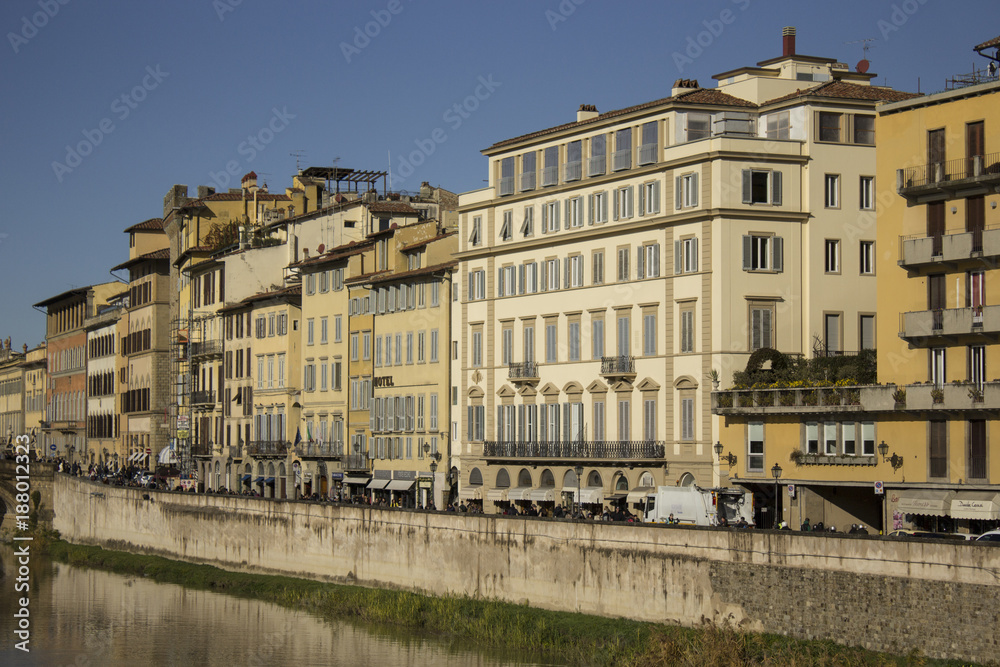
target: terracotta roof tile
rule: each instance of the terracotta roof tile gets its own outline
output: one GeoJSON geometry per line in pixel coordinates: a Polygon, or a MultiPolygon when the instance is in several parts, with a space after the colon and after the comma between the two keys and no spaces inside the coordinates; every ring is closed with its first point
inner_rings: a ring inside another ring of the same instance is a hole
{"type": "Polygon", "coordinates": [[[372,283],[382,283],[411,278],[423,275],[427,275],[457,267],[458,261],[451,261],[427,267],[401,272],[380,272],[377,274],[369,274],[372,283]]]}
{"type": "Polygon", "coordinates": [[[162,230],[164,227],[164,220],[160,218],[152,218],[133,225],[125,229],[124,232],[128,233],[136,231],[157,230],[162,230]]]}
{"type": "MultiPolygon", "coordinates": [[[[251,192],[227,193],[216,193],[199,200],[203,202],[218,201],[253,201],[255,197],[251,192]]],[[[256,198],[257,201],[291,201],[290,197],[284,194],[264,193],[258,191],[256,198]]]]}
{"type": "Polygon", "coordinates": [[[290,265],[292,267],[301,267],[321,264],[344,259],[362,252],[372,246],[374,242],[367,240],[361,241],[352,241],[351,243],[333,248],[321,255],[301,260],[290,265]]]}
{"type": "Polygon", "coordinates": [[[974,47],[973,50],[976,51],[984,50],[984,49],[996,47],[1000,47],[1000,36],[994,38],[980,44],[974,47]]]}
{"type": "Polygon", "coordinates": [[[603,113],[593,118],[567,123],[498,142],[490,146],[487,150],[498,148],[576,127],[581,127],[615,117],[672,102],[745,107],[752,108],[757,107],[753,103],[717,90],[698,88],[680,94],[676,96],[667,97],[624,108],[603,113]]]}
{"type": "Polygon", "coordinates": [[[140,263],[146,261],[169,259],[170,257],[170,250],[167,248],[163,248],[134,258],[120,264],[112,268],[111,271],[116,271],[124,269],[140,263]]]}
{"type": "Polygon", "coordinates": [[[405,252],[428,245],[434,242],[457,234],[457,232],[453,231],[440,234],[433,237],[412,243],[399,248],[399,252],[405,252]]]}
{"type": "Polygon", "coordinates": [[[769,100],[760,106],[766,106],[796,98],[810,96],[842,99],[893,102],[910,99],[922,96],[919,94],[893,90],[885,87],[862,85],[844,81],[832,80],[810,88],[801,89],[793,93],[769,100]]]}
{"type": "Polygon", "coordinates": [[[380,201],[368,205],[368,209],[373,213],[398,213],[410,215],[418,215],[419,213],[416,209],[412,208],[409,203],[405,202],[389,201],[380,201]]]}

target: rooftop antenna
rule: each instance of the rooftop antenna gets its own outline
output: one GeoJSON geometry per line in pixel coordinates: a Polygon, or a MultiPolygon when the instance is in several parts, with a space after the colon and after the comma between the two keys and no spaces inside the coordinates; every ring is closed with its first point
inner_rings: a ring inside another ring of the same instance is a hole
{"type": "Polygon", "coordinates": [[[297,172],[301,174],[300,159],[306,155],[306,152],[303,150],[296,150],[289,153],[289,155],[295,157],[296,161],[296,166],[297,172]]]}
{"type": "Polygon", "coordinates": [[[870,63],[868,59],[868,51],[871,47],[869,43],[877,40],[874,38],[864,38],[862,39],[845,42],[845,44],[852,44],[863,43],[863,59],[856,64],[856,71],[860,73],[866,73],[870,67],[870,63]]]}

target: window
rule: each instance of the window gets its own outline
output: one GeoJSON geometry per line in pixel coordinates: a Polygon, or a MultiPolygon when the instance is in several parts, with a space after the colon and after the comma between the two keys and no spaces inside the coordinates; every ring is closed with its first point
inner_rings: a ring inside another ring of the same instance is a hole
{"type": "Polygon", "coordinates": [[[675,253],[675,273],[679,274],[683,273],[698,272],[698,239],[695,237],[675,241],[674,251],[675,253]]]}
{"type": "Polygon", "coordinates": [[[395,333],[395,365],[403,365],[403,354],[402,337],[402,333],[395,333]]]}
{"type": "Polygon", "coordinates": [[[660,182],[649,182],[641,185],[639,191],[639,215],[656,214],[660,212],[660,182]]]}
{"type": "Polygon", "coordinates": [[[860,326],[859,338],[862,350],[875,349],[875,315],[867,315],[863,314],[859,316],[860,326]]]}
{"type": "Polygon", "coordinates": [[[805,425],[806,439],[806,454],[819,454],[818,433],[818,423],[808,423],[805,425]]]}
{"type": "Polygon", "coordinates": [[[513,360],[513,330],[510,325],[505,325],[502,331],[501,362],[504,366],[510,364],[513,360]]]}
{"type": "Polygon", "coordinates": [[[854,127],[854,139],[853,144],[874,145],[875,141],[875,116],[856,115],[853,117],[854,127]]]}
{"type": "Polygon", "coordinates": [[[568,323],[569,361],[580,361],[580,323],[577,321],[568,323]]]}
{"type": "Polygon", "coordinates": [[[341,342],[342,338],[342,315],[334,315],[334,342],[341,342]]]}
{"type": "Polygon", "coordinates": [[[773,335],[774,327],[774,304],[770,303],[750,302],[750,339],[749,343],[750,351],[756,351],[757,349],[774,347],[773,335]]]}
{"type": "Polygon", "coordinates": [[[862,210],[874,210],[875,206],[874,193],[874,177],[870,176],[861,176],[859,182],[859,208],[862,210]]]}
{"type": "Polygon", "coordinates": [[[307,321],[307,345],[314,345],[314,319],[310,317],[307,321]]]}
{"type": "Polygon", "coordinates": [[[695,426],[694,409],[695,399],[691,390],[684,390],[680,399],[681,425],[680,440],[691,441],[695,439],[695,426]]]}
{"type": "Polygon", "coordinates": [[[520,188],[521,191],[527,191],[535,188],[536,178],[536,167],[537,153],[533,151],[522,155],[522,170],[520,188]]]}
{"type": "Polygon", "coordinates": [[[315,274],[309,274],[306,278],[306,294],[310,295],[314,294],[315,290],[315,274]]]}
{"type": "Polygon", "coordinates": [[[939,388],[946,382],[946,352],[945,348],[934,348],[929,351],[930,363],[930,381],[934,387],[939,388]]]}
{"type": "Polygon", "coordinates": [[[969,365],[968,374],[968,381],[972,383],[982,392],[984,383],[986,379],[986,348],[983,346],[970,346],[968,349],[968,361],[969,365]]]}
{"type": "Polygon", "coordinates": [[[579,140],[570,142],[566,146],[566,163],[564,167],[564,180],[568,182],[579,180],[582,174],[582,142],[579,140]]]}
{"type": "Polygon", "coordinates": [[[862,422],[862,455],[867,456],[875,456],[875,426],[874,422],[862,422]]]}
{"type": "Polygon", "coordinates": [[[329,291],[329,275],[325,270],[319,274],[319,290],[321,293],[325,293],[329,291]]]}
{"type": "Polygon", "coordinates": [[[606,155],[607,151],[607,135],[599,134],[590,139],[591,156],[589,161],[588,176],[595,176],[605,174],[607,165],[607,159],[606,155]]]}
{"type": "Polygon", "coordinates": [[[320,391],[327,391],[328,387],[327,364],[325,360],[321,360],[321,363],[319,364],[320,384],[320,391]]]}
{"type": "Polygon", "coordinates": [[[438,395],[435,393],[430,394],[428,419],[429,423],[429,431],[437,431],[438,427],[438,395]]]}
{"type": "Polygon", "coordinates": [[[362,340],[362,360],[371,360],[371,333],[367,331],[363,333],[362,340]]]}
{"type": "Polygon", "coordinates": [[[475,216],[473,219],[471,233],[469,239],[469,244],[472,246],[479,246],[482,242],[482,220],[481,216],[475,216]]]}
{"type": "Polygon", "coordinates": [[[825,174],[824,181],[825,208],[839,208],[839,187],[840,177],[836,174],[825,174]]]}
{"type": "Polygon", "coordinates": [[[698,206],[698,173],[691,173],[676,177],[675,182],[675,205],[678,210],[685,208],[698,206]]]}
{"type": "Polygon", "coordinates": [[[790,138],[790,133],[789,110],[771,114],[766,117],[766,137],[769,139],[782,139],[786,140],[790,138]]]}
{"type": "Polygon", "coordinates": [[[482,331],[477,331],[472,332],[472,358],[471,362],[473,367],[482,367],[482,331]]]}
{"type": "Polygon", "coordinates": [[[655,313],[647,313],[643,315],[643,353],[647,356],[654,356],[657,352],[657,340],[656,317],[655,313]]]}
{"type": "Polygon", "coordinates": [[[652,278],[659,276],[659,244],[654,243],[641,246],[637,250],[637,279],[652,278]]]}
{"type": "Polygon", "coordinates": [[[560,259],[551,259],[545,261],[545,272],[543,275],[543,283],[542,287],[543,291],[559,290],[560,284],[559,269],[560,259]]]}
{"type": "Polygon", "coordinates": [[[530,237],[534,235],[533,224],[533,217],[534,208],[529,206],[524,209],[524,216],[521,228],[522,237],[530,237]]]}
{"type": "Polygon", "coordinates": [[[630,344],[631,340],[630,319],[630,315],[619,315],[617,318],[617,352],[618,356],[626,356],[630,355],[630,344]]]}
{"type": "Polygon", "coordinates": [[[742,171],[742,202],[746,204],[771,204],[779,207],[782,202],[782,173],[778,171],[747,169],[742,171]]]}
{"type": "Polygon", "coordinates": [[[571,257],[567,258],[566,262],[567,280],[567,287],[579,287],[583,286],[583,276],[584,272],[583,265],[583,255],[576,255],[571,257]]]}
{"type": "Polygon", "coordinates": [[[535,361],[534,350],[534,326],[525,326],[523,332],[523,343],[524,351],[523,360],[527,362],[535,361]]]}
{"type": "Polygon", "coordinates": [[[837,142],[841,141],[841,124],[842,114],[829,112],[819,112],[818,133],[818,140],[826,142],[837,142]]]}
{"type": "Polygon", "coordinates": [[[467,415],[468,439],[471,441],[480,441],[484,440],[485,428],[485,407],[481,405],[470,405],[467,409],[467,415]]]}
{"type": "Polygon", "coordinates": [[[654,120],[641,125],[641,143],[639,148],[638,165],[644,165],[653,163],[657,161],[658,135],[658,123],[654,120]]]}
{"type": "Polygon", "coordinates": [[[499,192],[500,196],[508,195],[514,193],[514,157],[508,157],[500,160],[500,173],[499,192]]]}
{"type": "Polygon", "coordinates": [[[632,127],[619,129],[615,134],[615,151],[613,157],[613,170],[618,171],[631,168],[632,164],[632,127]]]}
{"type": "Polygon", "coordinates": [[[618,439],[624,441],[630,440],[630,423],[631,417],[630,404],[630,400],[620,400],[618,403],[618,439]]]}
{"type": "Polygon", "coordinates": [[[437,329],[432,329],[430,333],[430,362],[434,363],[438,362],[438,339],[439,335],[437,329]]]}
{"type": "Polygon", "coordinates": [[[582,227],[584,223],[583,214],[583,197],[575,197],[566,200],[565,205],[566,228],[573,228],[582,227]]]}
{"type": "Polygon", "coordinates": [[[498,269],[497,292],[497,296],[500,297],[517,294],[517,267],[511,265],[502,267],[498,269]]]}
{"type": "Polygon", "coordinates": [[[543,234],[560,230],[560,207],[558,202],[549,202],[542,205],[542,218],[541,231],[543,234]]]}
{"type": "Polygon", "coordinates": [[[628,186],[615,189],[614,220],[632,218],[634,214],[633,204],[634,200],[634,186],[628,186]]]}
{"type": "Polygon", "coordinates": [[[832,422],[823,423],[824,454],[830,456],[837,455],[838,451],[837,424],[832,422]]]}
{"type": "Polygon", "coordinates": [[[500,239],[506,241],[512,239],[513,233],[512,229],[513,223],[513,211],[508,210],[503,212],[503,220],[499,235],[500,239]]]}
{"type": "Polygon", "coordinates": [[[695,113],[686,113],[687,125],[687,140],[692,141],[710,137],[710,132],[711,117],[709,114],[695,113]]]}
{"type": "Polygon", "coordinates": [[[557,333],[557,325],[554,321],[546,324],[546,362],[551,363],[557,362],[557,349],[558,344],[557,333]]]}
{"type": "Polygon", "coordinates": [[[523,294],[532,294],[538,292],[538,266],[536,262],[529,262],[521,266],[521,288],[520,292],[523,294]]]}
{"type": "Polygon", "coordinates": [[[354,362],[359,360],[359,335],[356,333],[352,333],[350,336],[350,350],[351,358],[354,362]]]}
{"type": "Polygon", "coordinates": [[[419,331],[417,335],[417,363],[425,363],[426,359],[426,331],[419,331]]]}
{"type": "Polygon", "coordinates": [[[414,338],[412,332],[406,332],[406,364],[413,364],[414,357],[413,356],[413,346],[414,338]]]}
{"type": "Polygon", "coordinates": [[[545,148],[543,153],[544,163],[542,174],[542,187],[558,184],[558,171],[559,149],[558,145],[545,148]]]}
{"type": "Polygon", "coordinates": [[[685,303],[680,305],[680,353],[691,353],[695,352],[694,341],[695,312],[693,303],[685,303]]]}
{"type": "Polygon", "coordinates": [[[840,273],[840,241],[828,239],[825,242],[825,273],[840,273]]]}
{"type": "Polygon", "coordinates": [[[624,282],[630,280],[629,269],[629,265],[630,249],[627,247],[617,249],[618,263],[617,280],[620,282],[624,282]]]}
{"type": "Polygon", "coordinates": [[[604,255],[603,251],[594,251],[592,255],[592,285],[603,284],[604,280],[604,255]]]}
{"type": "Polygon", "coordinates": [[[943,478],[947,477],[948,470],[947,463],[947,421],[930,421],[928,425],[928,439],[929,477],[934,478],[943,478]]]}
{"type": "Polygon", "coordinates": [[[375,356],[374,363],[375,367],[381,367],[383,358],[382,354],[383,346],[383,340],[381,336],[375,336],[375,356]]]}
{"type": "Polygon", "coordinates": [[[987,479],[987,451],[986,420],[969,420],[967,424],[969,447],[967,456],[968,466],[967,477],[973,479],[987,479]]]}
{"type": "Polygon", "coordinates": [[[770,271],[781,272],[783,268],[783,241],[782,237],[763,235],[748,235],[743,237],[743,271],[770,271]]]}
{"type": "Polygon", "coordinates": [[[860,275],[874,275],[875,271],[874,259],[874,251],[875,241],[860,241],[860,275]]]}
{"type": "Polygon", "coordinates": [[[598,319],[596,316],[592,319],[592,359],[599,360],[604,356],[604,321],[603,317],[598,319]]]}
{"type": "Polygon", "coordinates": [[[608,193],[605,191],[590,194],[588,197],[589,219],[589,224],[601,224],[607,222],[608,218],[608,193]]]}
{"type": "Polygon", "coordinates": [[[328,317],[323,316],[325,317],[321,317],[320,326],[320,343],[325,345],[328,341],[328,317]]]}
{"type": "Polygon", "coordinates": [[[748,471],[753,472],[764,472],[764,423],[750,423],[748,426],[748,451],[747,453],[748,471]]]}
{"type": "Polygon", "coordinates": [[[853,456],[857,453],[856,442],[856,424],[852,422],[848,422],[841,425],[842,441],[842,450],[844,455],[853,456]]]}
{"type": "MultiPolygon", "coordinates": [[[[268,316],[268,337],[273,337],[275,334],[275,313],[270,313],[268,316]]],[[[313,276],[309,276],[312,278],[313,276]]]]}
{"type": "Polygon", "coordinates": [[[469,275],[470,279],[469,292],[469,300],[481,300],[485,298],[486,287],[485,284],[486,281],[485,270],[477,270],[471,271],[469,275]]]}
{"type": "Polygon", "coordinates": [[[435,307],[439,306],[440,302],[440,283],[435,282],[430,284],[430,303],[431,307],[435,307]]]}
{"type": "MultiPolygon", "coordinates": [[[[647,441],[655,441],[657,438],[656,399],[644,399],[643,404],[643,439],[647,441]]],[[[683,413],[683,407],[685,400],[691,399],[682,399],[682,415],[683,413]]],[[[692,438],[682,438],[685,439],[694,439],[692,438]]]]}

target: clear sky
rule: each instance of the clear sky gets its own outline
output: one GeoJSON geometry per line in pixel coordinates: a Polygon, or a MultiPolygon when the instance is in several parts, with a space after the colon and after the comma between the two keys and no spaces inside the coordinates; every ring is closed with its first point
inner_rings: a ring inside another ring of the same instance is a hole
{"type": "Polygon", "coordinates": [[[276,193],[290,185],[299,151],[301,167],[336,165],[359,169],[388,169],[391,160],[395,190],[417,190],[423,180],[459,193],[482,187],[488,171],[480,150],[500,140],[574,120],[580,103],[594,104],[601,112],[668,96],[675,78],[693,78],[711,88],[713,74],[781,55],[781,27],[796,25],[798,53],[837,58],[853,66],[864,54],[855,40],[874,38],[869,55],[876,84],[913,91],[941,91],[946,78],[985,64],[970,48],[1000,34],[996,0],[838,0],[834,2],[755,0],[651,1],[613,0],[305,0],[294,2],[259,0],[4,0],[0,7],[0,194],[7,203],[0,213],[0,337],[34,346],[44,338],[44,317],[30,305],[74,287],[110,280],[109,268],[128,258],[127,226],[162,214],[162,198],[173,184],[229,186],[253,168],[276,193]],[[237,175],[226,184],[229,163],[237,175]]]}

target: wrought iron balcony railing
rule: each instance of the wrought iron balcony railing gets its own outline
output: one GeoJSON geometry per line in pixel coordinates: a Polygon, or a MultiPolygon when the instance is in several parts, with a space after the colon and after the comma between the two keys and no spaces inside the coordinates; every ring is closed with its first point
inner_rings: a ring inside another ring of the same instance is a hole
{"type": "Polygon", "coordinates": [[[265,457],[269,456],[282,457],[286,455],[290,444],[286,441],[273,441],[268,440],[264,441],[252,441],[247,444],[247,455],[254,457],[265,457]]]}
{"type": "Polygon", "coordinates": [[[301,443],[295,447],[296,454],[304,458],[338,458],[342,455],[343,443],[301,443]]]}
{"type": "Polygon", "coordinates": [[[508,365],[508,379],[513,380],[537,380],[539,377],[537,363],[534,361],[525,361],[523,362],[513,362],[508,365]]]}
{"type": "Polygon", "coordinates": [[[635,360],[633,356],[628,355],[609,356],[602,357],[601,375],[635,375],[635,360]]]}
{"type": "Polygon", "coordinates": [[[217,403],[216,391],[194,391],[192,394],[192,403],[198,405],[209,405],[217,403]]]}
{"type": "Polygon", "coordinates": [[[505,458],[538,458],[620,460],[661,459],[665,456],[665,445],[663,441],[644,440],[636,441],[607,440],[597,441],[536,441],[532,442],[500,441],[484,441],[484,457],[505,458]]]}

